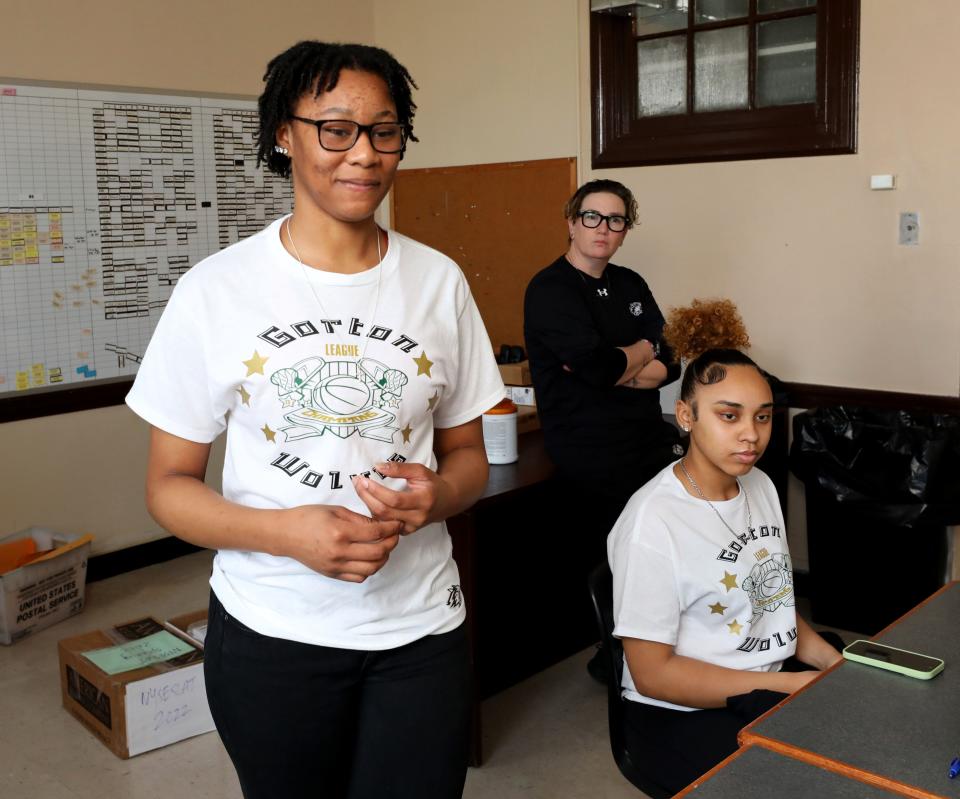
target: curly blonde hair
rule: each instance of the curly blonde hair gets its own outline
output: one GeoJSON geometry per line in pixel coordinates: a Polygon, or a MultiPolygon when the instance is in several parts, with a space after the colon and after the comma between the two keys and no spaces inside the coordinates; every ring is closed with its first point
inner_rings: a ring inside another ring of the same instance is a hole
{"type": "Polygon", "coordinates": [[[706,350],[716,348],[746,349],[751,345],[748,332],[735,304],[729,299],[694,299],[689,306],[670,309],[662,336],[672,349],[676,358],[690,361],[706,350]]]}

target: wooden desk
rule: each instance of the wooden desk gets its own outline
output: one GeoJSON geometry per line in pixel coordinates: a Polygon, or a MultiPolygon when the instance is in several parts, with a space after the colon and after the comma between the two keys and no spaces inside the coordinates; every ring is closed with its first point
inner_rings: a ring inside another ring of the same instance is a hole
{"type": "MultiPolygon", "coordinates": [[[[952,582],[879,634],[876,639],[903,648],[943,658],[947,665],[943,673],[929,681],[916,680],[876,668],[850,662],[841,663],[741,731],[741,744],[756,744],[847,776],[913,797],[960,797],[960,781],[947,779],[948,766],[960,747],[960,583],[952,582]]],[[[907,579],[897,574],[895,553],[891,553],[890,574],[876,575],[875,590],[882,591],[884,580],[907,579]]]]}
{"type": "Polygon", "coordinates": [[[549,502],[554,468],[544,450],[542,431],[533,431],[519,437],[517,463],[491,466],[489,480],[483,496],[471,509],[447,520],[467,611],[467,629],[472,651],[474,671],[473,727],[470,764],[478,767],[482,759],[481,699],[505,686],[503,677],[497,675],[497,655],[515,659],[527,677],[539,669],[510,646],[509,619],[499,612],[497,595],[509,591],[512,581],[523,575],[527,563],[509,568],[508,560],[526,561],[522,554],[525,544],[522,528],[529,520],[531,509],[549,502]],[[516,537],[516,543],[508,552],[502,541],[516,537]],[[477,545],[481,533],[486,541],[483,550],[477,545]],[[477,578],[480,572],[484,574],[482,589],[477,578]],[[499,553],[502,563],[495,562],[499,553]]]}
{"type": "Polygon", "coordinates": [[[866,785],[848,777],[758,746],[746,746],[736,752],[675,796],[674,799],[693,796],[702,799],[808,799],[828,797],[832,799],[890,799],[902,795],[880,788],[866,785]]]}

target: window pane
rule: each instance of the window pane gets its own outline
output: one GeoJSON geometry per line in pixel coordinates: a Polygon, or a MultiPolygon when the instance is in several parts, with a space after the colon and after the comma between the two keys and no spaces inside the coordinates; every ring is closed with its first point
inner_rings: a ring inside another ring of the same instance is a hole
{"type": "Polygon", "coordinates": [[[748,14],[749,0],[697,0],[695,10],[695,23],[699,24],[740,17],[744,17],[748,14]]]}
{"type": "Polygon", "coordinates": [[[688,21],[688,0],[656,0],[652,2],[636,3],[634,7],[635,23],[635,34],[640,35],[645,35],[669,31],[686,29],[688,21]]]}
{"type": "Polygon", "coordinates": [[[653,116],[686,113],[686,37],[681,35],[648,41],[638,42],[638,116],[653,116]]]}
{"type": "Polygon", "coordinates": [[[799,8],[812,7],[816,5],[816,0],[758,0],[758,4],[757,13],[763,14],[799,8]]]}
{"type": "Polygon", "coordinates": [[[760,23],[758,27],[757,64],[757,104],[761,107],[816,102],[816,15],[809,15],[790,19],[760,23]]]}
{"type": "Polygon", "coordinates": [[[695,34],[695,112],[747,108],[748,92],[748,38],[746,25],[695,34]]]}

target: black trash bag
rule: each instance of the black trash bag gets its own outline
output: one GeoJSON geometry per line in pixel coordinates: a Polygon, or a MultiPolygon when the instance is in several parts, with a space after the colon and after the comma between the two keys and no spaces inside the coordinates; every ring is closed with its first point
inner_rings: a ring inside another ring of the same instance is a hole
{"type": "Polygon", "coordinates": [[[790,452],[790,468],[807,486],[817,486],[837,501],[854,505],[863,517],[908,527],[919,522],[949,525],[960,523],[960,416],[838,406],[814,409],[798,414],[793,421],[794,437],[790,452]]]}

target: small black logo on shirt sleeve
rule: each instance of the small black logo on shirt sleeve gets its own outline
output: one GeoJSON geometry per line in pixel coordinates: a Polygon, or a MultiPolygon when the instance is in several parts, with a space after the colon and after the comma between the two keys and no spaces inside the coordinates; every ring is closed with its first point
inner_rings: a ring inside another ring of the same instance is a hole
{"type": "Polygon", "coordinates": [[[453,584],[448,589],[448,595],[446,605],[452,608],[459,608],[463,603],[461,590],[459,584],[453,584]]]}

